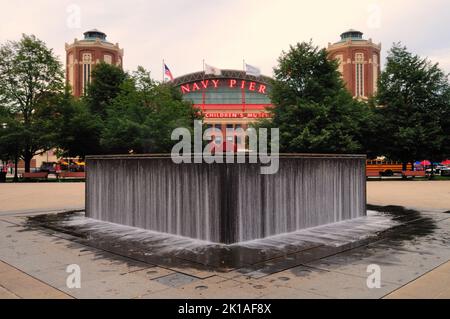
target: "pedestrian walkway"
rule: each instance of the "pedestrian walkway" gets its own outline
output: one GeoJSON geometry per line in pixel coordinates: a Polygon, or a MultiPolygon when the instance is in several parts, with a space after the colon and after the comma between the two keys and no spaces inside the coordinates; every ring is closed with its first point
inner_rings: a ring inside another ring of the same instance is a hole
{"type": "Polygon", "coordinates": [[[84,209],[84,196],[85,184],[80,182],[72,183],[6,183],[0,184],[0,217],[15,212],[29,213],[62,210],[84,209]]]}
{"type": "Polygon", "coordinates": [[[17,299],[21,298],[32,299],[38,298],[65,299],[71,298],[70,296],[36,279],[13,267],[5,263],[0,261],[0,299],[17,299]]]}
{"type": "Polygon", "coordinates": [[[377,205],[397,205],[426,207],[424,215],[432,227],[432,232],[423,234],[424,228],[419,227],[420,237],[407,238],[403,236],[393,240],[385,240],[292,268],[285,264],[278,272],[258,278],[236,271],[208,274],[191,269],[184,264],[171,268],[150,264],[146,264],[75,242],[70,235],[28,228],[25,224],[25,215],[30,213],[80,208],[84,207],[84,183],[38,183],[0,184],[0,299],[13,298],[216,298],[382,298],[450,298],[450,252],[448,248],[450,236],[450,214],[437,213],[450,210],[450,181],[434,182],[397,181],[387,182],[368,182],[368,202],[377,205]],[[367,265],[375,263],[382,266],[382,289],[370,289],[366,287],[367,265]],[[82,289],[69,289],[66,285],[67,274],[66,269],[68,264],[78,264],[82,270],[82,289]],[[412,186],[416,186],[425,195],[420,197],[412,186]]]}
{"type": "Polygon", "coordinates": [[[450,299],[450,261],[433,270],[404,286],[389,294],[384,298],[393,299],[423,299],[421,298],[430,299],[450,299]]]}
{"type": "Polygon", "coordinates": [[[374,205],[396,205],[415,209],[421,211],[436,211],[441,212],[450,210],[450,181],[423,181],[409,180],[405,181],[401,180],[387,180],[383,181],[369,181],[367,184],[367,203],[374,205]]]}

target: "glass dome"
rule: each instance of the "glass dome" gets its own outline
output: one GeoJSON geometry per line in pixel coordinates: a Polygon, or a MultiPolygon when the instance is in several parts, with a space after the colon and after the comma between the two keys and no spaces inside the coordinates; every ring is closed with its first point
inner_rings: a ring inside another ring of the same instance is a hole
{"type": "Polygon", "coordinates": [[[84,35],[84,39],[87,40],[99,39],[103,41],[106,41],[106,34],[96,29],[91,29],[93,30],[89,30],[83,33],[84,35]]]}

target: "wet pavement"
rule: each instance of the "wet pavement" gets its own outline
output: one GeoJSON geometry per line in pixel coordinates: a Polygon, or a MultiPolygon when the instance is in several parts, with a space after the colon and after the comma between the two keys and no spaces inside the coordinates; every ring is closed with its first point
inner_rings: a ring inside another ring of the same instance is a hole
{"type": "MultiPolygon", "coordinates": [[[[262,271],[279,260],[275,265],[279,268],[287,267],[326,257],[367,243],[378,239],[391,228],[398,226],[410,219],[414,220],[419,218],[408,211],[395,215],[370,211],[366,217],[346,221],[302,230],[296,232],[228,245],[209,242],[110,223],[84,217],[84,212],[70,212],[66,213],[41,215],[27,218],[26,225],[32,229],[36,228],[63,233],[72,237],[73,242],[89,246],[150,264],[154,264],[166,267],[191,268],[203,271],[227,272],[233,270],[238,270],[244,272],[262,271]]],[[[266,270],[270,273],[275,270],[266,270]]]]}
{"type": "Polygon", "coordinates": [[[419,212],[395,206],[369,206],[370,212],[367,218],[318,227],[289,234],[232,245],[221,245],[86,219],[83,212],[76,212],[40,215],[31,217],[11,216],[0,218],[0,259],[51,286],[76,298],[294,298],[379,298],[385,296],[426,273],[450,260],[450,213],[419,212]],[[66,286],[66,267],[70,264],[79,264],[82,270],[82,289],[71,289],[66,286]],[[370,290],[367,286],[367,267],[370,263],[381,266],[382,284],[380,288],[370,290]]]}

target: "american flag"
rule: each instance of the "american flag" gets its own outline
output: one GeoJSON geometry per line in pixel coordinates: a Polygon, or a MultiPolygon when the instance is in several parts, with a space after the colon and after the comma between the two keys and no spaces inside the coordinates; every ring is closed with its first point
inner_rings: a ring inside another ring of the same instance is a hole
{"type": "Polygon", "coordinates": [[[173,80],[173,76],[170,70],[167,66],[168,65],[164,64],[164,74],[168,77],[169,77],[171,81],[173,80]]]}

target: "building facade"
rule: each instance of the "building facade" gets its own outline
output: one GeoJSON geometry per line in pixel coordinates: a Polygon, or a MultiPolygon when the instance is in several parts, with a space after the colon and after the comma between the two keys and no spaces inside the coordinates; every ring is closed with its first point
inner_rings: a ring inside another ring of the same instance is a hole
{"type": "Polygon", "coordinates": [[[91,80],[91,73],[95,64],[102,62],[122,67],[123,63],[123,49],[120,48],[118,43],[114,44],[111,43],[106,40],[106,34],[100,31],[95,29],[84,32],[84,39],[80,40],[75,39],[73,43],[69,44],[65,43],[66,57],[66,81],[71,86],[73,95],[79,97],[84,95],[91,80]]]}
{"type": "MultiPolygon", "coordinates": [[[[241,128],[244,130],[248,128],[248,124],[259,119],[270,117],[269,109],[272,105],[268,95],[271,89],[270,78],[266,76],[260,76],[256,77],[239,70],[221,70],[221,75],[207,75],[204,71],[189,74],[176,78],[172,82],[180,91],[184,99],[192,102],[195,107],[203,113],[205,125],[210,128],[220,129],[224,137],[226,134],[226,129],[237,129],[241,128]]],[[[234,142],[240,147],[244,147],[244,141],[238,135],[234,142]]]]}
{"type": "Polygon", "coordinates": [[[367,40],[363,38],[363,33],[355,30],[350,30],[341,34],[341,41],[331,44],[330,42],[327,49],[328,50],[330,59],[336,59],[339,63],[339,70],[345,83],[347,88],[356,99],[367,99],[375,94],[377,90],[377,83],[380,73],[380,60],[381,44],[374,44],[371,39],[367,40]]]}

